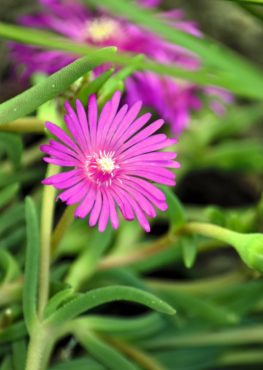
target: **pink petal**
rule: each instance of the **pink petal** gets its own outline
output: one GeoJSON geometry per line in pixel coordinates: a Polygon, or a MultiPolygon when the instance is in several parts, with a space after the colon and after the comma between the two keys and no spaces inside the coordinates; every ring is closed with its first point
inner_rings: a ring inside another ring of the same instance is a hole
{"type": "Polygon", "coordinates": [[[50,122],[46,122],[45,125],[48,130],[61,141],[65,143],[69,148],[73,148],[77,153],[78,151],[79,153],[80,149],[66,133],[59,127],[50,122]]]}
{"type": "Polygon", "coordinates": [[[109,220],[110,213],[110,209],[108,199],[105,195],[105,193],[106,192],[102,191],[102,206],[100,215],[99,220],[98,226],[98,230],[101,232],[105,231],[106,228],[109,220]]]}
{"type": "Polygon", "coordinates": [[[102,196],[101,191],[98,187],[97,190],[97,191],[95,203],[91,212],[89,220],[89,224],[90,226],[94,226],[97,222],[101,211],[102,201],[102,196]]]}
{"type": "Polygon", "coordinates": [[[42,181],[42,184],[49,185],[55,185],[68,180],[69,179],[73,177],[79,173],[79,170],[72,170],[70,171],[64,172],[51,176],[47,178],[42,181]]]}
{"type": "Polygon", "coordinates": [[[77,208],[75,212],[75,217],[83,218],[87,216],[92,208],[95,201],[95,198],[96,192],[95,188],[92,184],[89,188],[85,197],[81,203],[77,208]]]}
{"type": "Polygon", "coordinates": [[[97,105],[96,96],[95,94],[94,94],[90,96],[88,103],[88,118],[90,133],[91,141],[93,141],[96,136],[97,127],[98,109],[97,105]]]}

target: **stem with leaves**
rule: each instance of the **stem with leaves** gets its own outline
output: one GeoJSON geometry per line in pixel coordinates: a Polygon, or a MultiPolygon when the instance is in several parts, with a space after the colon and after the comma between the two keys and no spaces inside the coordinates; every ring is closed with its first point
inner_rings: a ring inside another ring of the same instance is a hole
{"type": "MultiPolygon", "coordinates": [[[[39,315],[42,318],[44,309],[48,301],[49,292],[50,258],[50,252],[51,238],[53,222],[56,192],[55,188],[47,186],[48,187],[44,187],[43,193],[41,217],[40,236],[41,255],[40,258],[40,270],[39,293],[39,303],[38,307],[39,315]]],[[[47,177],[57,174],[61,169],[57,166],[50,164],[47,171],[47,177]]]]}

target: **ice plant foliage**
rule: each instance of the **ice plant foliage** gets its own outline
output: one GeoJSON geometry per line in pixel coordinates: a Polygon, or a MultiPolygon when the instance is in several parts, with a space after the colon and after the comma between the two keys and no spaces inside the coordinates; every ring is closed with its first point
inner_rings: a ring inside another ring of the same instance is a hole
{"type": "MultiPolygon", "coordinates": [[[[43,6],[42,12],[35,15],[23,17],[20,22],[27,26],[51,30],[78,43],[86,43],[100,47],[105,46],[117,46],[119,50],[145,54],[152,59],[165,64],[173,64],[185,69],[193,70],[200,67],[200,62],[197,57],[182,47],[168,43],[155,34],[148,31],[121,18],[110,15],[100,10],[92,13],[84,6],[77,1],[67,0],[39,0],[43,6]]],[[[219,92],[219,100],[215,89],[212,97],[208,91],[193,84],[154,74],[150,72],[137,72],[126,80],[126,103],[131,104],[138,100],[142,100],[143,104],[154,110],[170,124],[173,134],[177,136],[189,124],[191,112],[201,109],[202,103],[200,96],[208,95],[212,101],[209,105],[216,112],[223,112],[225,103],[231,102],[231,96],[219,92]]],[[[50,74],[73,61],[76,57],[55,50],[49,51],[22,45],[14,44],[13,49],[14,59],[25,65],[25,75],[29,76],[34,72],[38,71],[50,74]]],[[[185,20],[183,12],[178,9],[159,15],[165,18],[170,25],[196,37],[202,37],[201,33],[194,22],[185,20]]],[[[153,7],[159,4],[159,0],[142,0],[138,2],[143,6],[153,7]]],[[[102,68],[95,70],[95,75],[99,74],[102,68]]]]}
{"type": "Polygon", "coordinates": [[[159,151],[175,143],[176,139],[169,139],[164,133],[156,133],[164,123],[163,119],[159,119],[150,124],[147,124],[151,117],[149,112],[138,117],[142,102],[136,102],[131,108],[126,104],[119,108],[121,93],[117,91],[111,100],[107,102],[99,115],[95,94],[89,98],[87,113],[80,101],[76,100],[76,113],[68,103],[64,104],[66,110],[65,121],[69,135],[53,123],[47,122],[46,127],[58,140],[51,139],[47,145],[42,145],[41,150],[50,156],[43,158],[46,162],[65,167],[72,167],[74,168],[43,180],[43,184],[50,185],[63,190],[58,197],[68,205],[79,204],[75,212],[76,217],[85,218],[88,214],[90,227],[98,224],[99,231],[104,231],[110,219],[113,228],[118,228],[119,223],[118,214],[115,208],[118,208],[126,220],[132,220],[136,217],[146,232],[150,231],[150,227],[147,217],[152,218],[156,216],[156,208],[162,211],[167,209],[165,196],[153,183],[164,184],[170,186],[175,186],[175,174],[166,168],[179,168],[179,163],[173,160],[176,156],[175,152],[159,151]]]}

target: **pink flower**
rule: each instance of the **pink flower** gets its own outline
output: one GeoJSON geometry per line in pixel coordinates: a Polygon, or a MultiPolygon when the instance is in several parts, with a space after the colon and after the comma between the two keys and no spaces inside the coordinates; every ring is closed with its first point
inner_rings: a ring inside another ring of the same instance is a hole
{"type": "Polygon", "coordinates": [[[105,230],[109,220],[114,228],[118,228],[119,222],[116,208],[118,208],[126,220],[132,220],[136,217],[145,231],[150,232],[150,227],[147,217],[156,217],[156,208],[162,211],[167,209],[165,196],[152,182],[171,186],[175,186],[175,175],[168,168],[179,168],[179,163],[173,160],[177,155],[173,152],[165,152],[159,151],[177,142],[175,139],[168,139],[166,135],[161,133],[156,133],[164,123],[161,118],[146,126],[151,116],[150,112],[137,117],[143,103],[137,101],[130,109],[127,104],[119,108],[121,94],[117,91],[110,101],[106,103],[99,116],[95,94],[89,98],[87,113],[80,101],[76,100],[76,113],[68,103],[65,104],[66,111],[65,122],[70,135],[52,123],[47,122],[46,127],[58,140],[50,140],[48,144],[41,146],[41,150],[50,156],[43,158],[46,162],[65,167],[72,167],[74,168],[43,180],[43,184],[50,185],[63,190],[58,197],[68,205],[79,204],[75,212],[75,217],[85,218],[89,213],[89,225],[94,227],[98,222],[98,228],[101,232],[105,230]]]}
{"type": "MultiPolygon", "coordinates": [[[[115,15],[111,15],[99,9],[93,12],[76,0],[39,0],[43,6],[43,10],[35,15],[23,17],[20,21],[23,25],[43,29],[50,30],[70,39],[76,43],[86,43],[99,47],[114,45],[121,51],[143,54],[155,61],[169,65],[174,65],[187,70],[197,70],[201,65],[199,58],[191,52],[180,46],[169,43],[157,35],[115,15]]],[[[158,115],[162,116],[170,126],[173,135],[177,137],[188,126],[193,111],[198,111],[202,106],[201,96],[210,95],[205,89],[192,83],[156,74],[148,71],[135,73],[126,79],[125,83],[126,93],[126,102],[130,104],[142,99],[144,105],[150,109],[154,109],[158,115]]],[[[40,71],[49,74],[53,73],[76,59],[75,55],[66,54],[56,50],[44,50],[26,45],[13,44],[13,59],[22,63],[26,68],[23,76],[29,77],[32,73],[40,71]]],[[[159,15],[173,27],[197,37],[203,37],[195,22],[184,19],[184,13],[180,10],[173,10],[159,15]]],[[[217,113],[223,111],[225,102],[215,95],[211,99],[210,107],[217,113]]],[[[160,2],[157,0],[137,0],[143,6],[155,6],[160,2]]],[[[105,65],[94,70],[95,77],[105,69],[105,65]]]]}

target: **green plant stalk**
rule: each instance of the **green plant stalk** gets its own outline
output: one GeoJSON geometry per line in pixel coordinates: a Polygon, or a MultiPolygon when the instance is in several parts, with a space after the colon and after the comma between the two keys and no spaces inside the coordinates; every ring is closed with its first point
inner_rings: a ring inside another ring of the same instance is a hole
{"type": "Polygon", "coordinates": [[[104,258],[99,262],[98,267],[99,270],[105,270],[121,266],[125,266],[145,259],[150,256],[151,256],[168,247],[174,242],[175,238],[170,232],[169,234],[165,235],[153,243],[143,248],[136,248],[135,250],[128,254],[113,256],[109,256],[104,258]]]}
{"type": "Polygon", "coordinates": [[[63,325],[63,327],[56,327],[55,329],[49,326],[43,321],[42,323],[38,322],[35,323],[31,334],[27,354],[26,366],[25,370],[45,370],[47,369],[50,357],[55,344],[59,339],[66,335],[70,333],[70,322],[63,325]]]}
{"type": "Polygon", "coordinates": [[[44,103],[54,98],[67,89],[79,78],[96,66],[108,59],[109,54],[115,53],[116,48],[105,48],[97,51],[88,56],[76,60],[67,66],[61,69],[37,84],[26,90],[14,97],[1,104],[0,105],[0,124],[5,124],[10,121],[26,116],[44,103]]]}
{"type": "Polygon", "coordinates": [[[166,292],[182,292],[189,293],[194,295],[201,296],[209,294],[214,292],[215,290],[224,288],[226,286],[242,282],[246,280],[246,275],[240,271],[233,272],[227,273],[225,275],[221,275],[214,277],[205,278],[193,281],[181,282],[178,281],[172,282],[168,280],[150,279],[146,279],[145,281],[150,287],[150,288],[166,292]]]}
{"type": "Polygon", "coordinates": [[[25,118],[17,119],[17,120],[1,125],[0,126],[0,132],[5,132],[24,133],[44,133],[45,130],[44,126],[44,122],[34,117],[27,117],[25,118]]]}
{"type": "Polygon", "coordinates": [[[22,279],[19,279],[15,281],[1,285],[0,292],[0,307],[5,306],[11,304],[15,302],[19,302],[21,300],[22,292],[22,279]]]}
{"type": "Polygon", "coordinates": [[[257,5],[255,4],[259,5],[263,5],[263,0],[226,0],[229,1],[240,3],[254,4],[257,5]]]}
{"type": "Polygon", "coordinates": [[[119,339],[114,339],[106,337],[104,337],[109,343],[113,345],[116,349],[120,351],[129,357],[137,363],[142,368],[146,370],[165,370],[165,369],[159,362],[148,355],[133,345],[127,343],[119,339]]]}
{"type": "Polygon", "coordinates": [[[66,322],[63,326],[54,328],[47,325],[45,321],[40,322],[35,322],[30,338],[27,353],[26,367],[25,370],[46,370],[48,366],[50,357],[53,349],[55,345],[58,340],[71,332],[71,322],[66,322]]]}
{"type": "Polygon", "coordinates": [[[203,223],[197,223],[193,222],[185,225],[179,230],[179,233],[196,233],[205,236],[214,238],[222,242],[235,248],[239,255],[246,265],[255,270],[263,273],[263,233],[241,233],[237,232],[215,225],[203,223]]]}
{"type": "Polygon", "coordinates": [[[42,325],[38,323],[39,324],[35,325],[30,338],[27,355],[26,366],[25,370],[46,370],[51,352],[54,344],[54,340],[46,328],[42,325]]]}
{"type": "MultiPolygon", "coordinates": [[[[21,162],[22,166],[27,167],[28,167],[35,162],[37,162],[43,155],[43,153],[39,150],[39,146],[42,144],[46,143],[46,140],[42,140],[42,141],[32,147],[28,148],[27,150],[23,152],[21,162]]],[[[9,160],[1,163],[1,171],[12,171],[12,166],[9,160]]],[[[1,124],[0,126],[1,128],[1,124]]]]}
{"type": "MultiPolygon", "coordinates": [[[[49,295],[50,258],[51,248],[51,237],[52,231],[55,202],[56,191],[53,187],[45,186],[43,191],[42,206],[41,216],[40,235],[41,248],[40,261],[40,275],[39,292],[39,296],[38,309],[40,319],[43,315],[44,309],[47,303],[49,295]]],[[[50,164],[48,166],[46,178],[47,177],[57,174],[60,170],[61,167],[50,164]]]]}
{"type": "Polygon", "coordinates": [[[216,225],[205,223],[193,222],[185,224],[183,227],[180,228],[179,233],[196,233],[205,236],[214,238],[226,243],[227,244],[235,244],[236,238],[236,232],[227,229],[216,225]]]}
{"type": "Polygon", "coordinates": [[[256,349],[252,349],[250,350],[242,350],[230,351],[220,356],[219,360],[219,364],[224,366],[228,366],[235,365],[239,364],[243,366],[248,363],[251,367],[251,364],[262,364],[263,362],[263,354],[261,349],[257,350],[256,349]]]}
{"type": "Polygon", "coordinates": [[[159,349],[193,347],[221,346],[234,345],[236,346],[241,345],[256,344],[254,343],[262,344],[263,342],[262,329],[263,331],[263,325],[256,325],[252,327],[247,327],[241,328],[224,330],[215,332],[204,332],[191,334],[179,335],[169,338],[163,338],[150,340],[143,343],[143,348],[152,350],[159,349]]]}
{"type": "Polygon", "coordinates": [[[58,247],[63,238],[65,233],[68,229],[74,220],[74,214],[76,207],[77,206],[70,206],[65,209],[65,210],[58,223],[53,233],[52,232],[51,245],[51,249],[52,255],[55,255],[58,247]]]}
{"type": "Polygon", "coordinates": [[[65,280],[68,283],[76,290],[80,289],[84,282],[88,280],[96,270],[97,264],[99,262],[102,255],[107,248],[110,242],[114,231],[109,225],[103,234],[102,234],[95,230],[91,231],[88,248],[85,248],[78,258],[73,262],[69,270],[65,280]]]}

